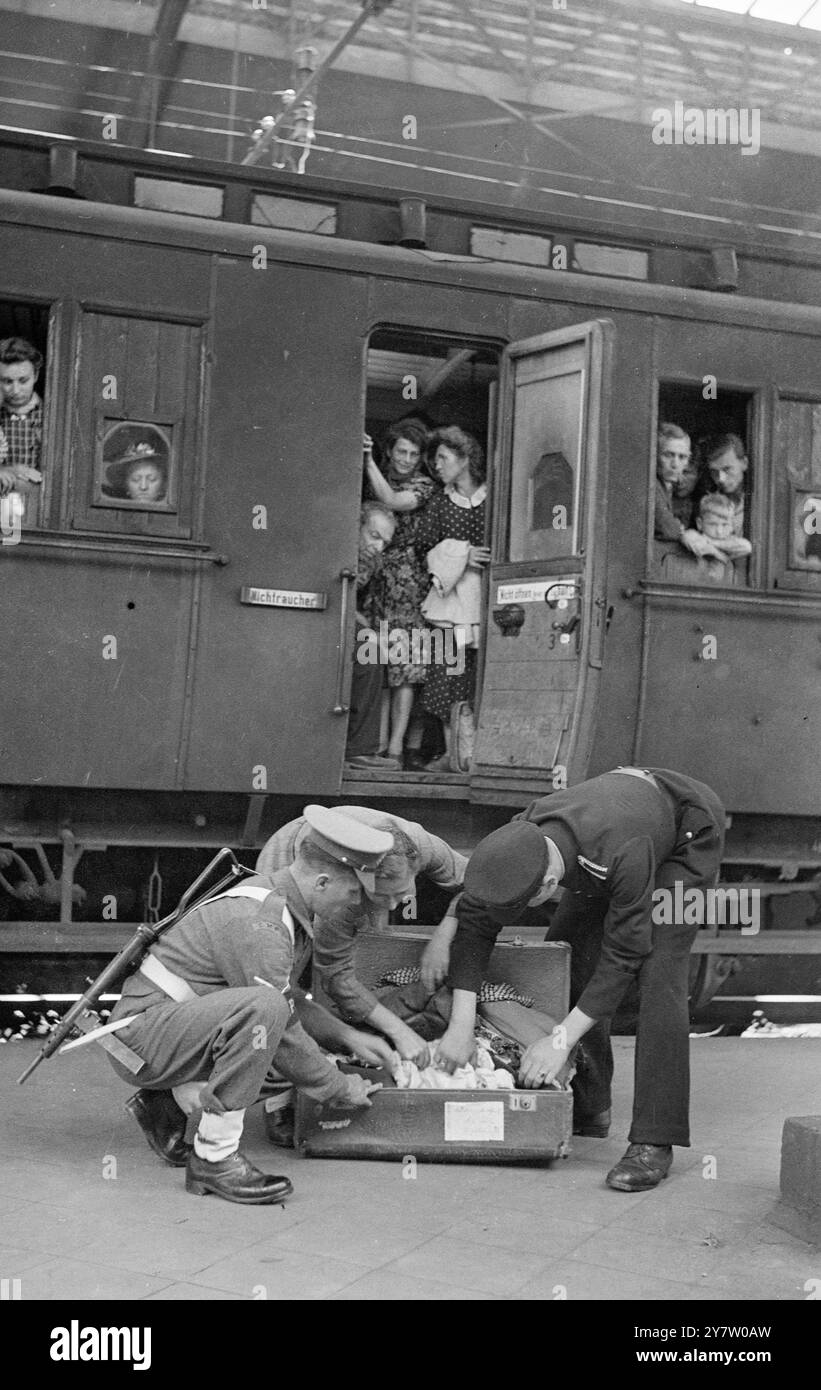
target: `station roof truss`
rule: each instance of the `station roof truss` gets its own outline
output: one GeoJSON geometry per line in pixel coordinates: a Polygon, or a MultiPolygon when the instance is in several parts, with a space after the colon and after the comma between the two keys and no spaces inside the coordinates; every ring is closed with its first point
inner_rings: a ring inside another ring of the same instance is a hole
{"type": "Polygon", "coordinates": [[[396,167],[471,174],[480,195],[558,167],[569,177],[639,181],[627,161],[618,167],[618,140],[601,134],[651,124],[654,111],[681,103],[699,108],[759,110],[762,145],[808,157],[821,151],[821,0],[162,0],[160,0],[0,0],[0,10],[16,17],[16,27],[0,59],[0,124],[87,138],[92,123],[111,110],[125,119],[124,144],[241,162],[249,149],[251,131],[286,80],[297,49],[310,45],[321,63],[362,12],[363,3],[378,4],[320,84],[313,170],[320,152],[336,157],[342,176],[356,158],[392,166],[383,176],[401,183],[396,167]],[[378,124],[369,128],[365,78],[415,91],[426,116],[425,139],[412,148],[378,124]],[[40,27],[36,52],[14,51],[14,36],[25,39],[24,21],[40,27]],[[338,85],[346,83],[359,102],[347,127],[338,85]],[[79,47],[58,41],[64,26],[83,32],[79,47]],[[51,48],[42,46],[48,25],[57,37],[51,48]],[[336,82],[336,102],[325,97],[336,82]]]}

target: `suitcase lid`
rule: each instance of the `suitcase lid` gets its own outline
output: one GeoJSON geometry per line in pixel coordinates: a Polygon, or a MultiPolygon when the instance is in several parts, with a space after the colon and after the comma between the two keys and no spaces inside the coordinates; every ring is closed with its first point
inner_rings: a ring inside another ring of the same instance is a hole
{"type": "MultiPolygon", "coordinates": [[[[569,1005],[570,947],[562,942],[546,943],[542,940],[526,939],[524,928],[515,938],[497,942],[492,953],[486,978],[493,983],[503,982],[513,985],[523,994],[532,998],[534,1006],[558,1020],[565,1019],[569,1005]]],[[[382,932],[362,932],[357,935],[355,949],[355,967],[358,978],[371,989],[386,971],[418,965],[425,945],[430,937],[430,932],[401,932],[390,930],[382,932]]]]}

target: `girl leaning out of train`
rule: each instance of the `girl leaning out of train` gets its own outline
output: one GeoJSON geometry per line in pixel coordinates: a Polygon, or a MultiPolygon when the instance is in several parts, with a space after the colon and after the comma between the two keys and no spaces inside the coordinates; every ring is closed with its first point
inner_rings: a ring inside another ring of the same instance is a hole
{"type": "MultiPolygon", "coordinates": [[[[393,512],[397,523],[393,541],[385,553],[377,580],[376,607],[378,617],[386,623],[388,632],[398,629],[407,635],[407,643],[397,644],[398,650],[411,656],[420,654],[420,635],[425,625],[420,609],[429,582],[423,558],[419,560],[414,540],[419,518],[437,487],[422,469],[429,433],[422,422],[407,418],[390,426],[385,437],[383,470],[374,461],[371,436],[364,436],[364,456],[367,481],[375,497],[393,512]]],[[[388,662],[387,685],[383,690],[381,741],[386,767],[420,767],[421,725],[411,726],[406,753],[405,745],[416,689],[425,681],[428,668],[422,661],[388,662]]]]}
{"type": "Polygon", "coordinates": [[[427,766],[430,771],[456,771],[458,751],[452,728],[465,704],[472,706],[475,692],[481,611],[481,571],[490,561],[490,550],[485,544],[486,508],[485,466],[482,448],[474,438],[456,426],[438,430],[433,438],[434,469],[445,490],[433,498],[419,520],[416,532],[416,551],[431,575],[430,591],[422,607],[430,622],[451,628],[459,660],[453,660],[454,652],[443,646],[447,659],[430,663],[422,701],[424,709],[442,721],[446,753],[427,766]]]}

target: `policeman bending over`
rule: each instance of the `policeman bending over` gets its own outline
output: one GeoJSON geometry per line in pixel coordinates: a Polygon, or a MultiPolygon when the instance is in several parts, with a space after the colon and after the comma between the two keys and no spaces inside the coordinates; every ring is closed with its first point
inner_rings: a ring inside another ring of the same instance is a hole
{"type": "Polygon", "coordinates": [[[525,907],[546,901],[560,884],[565,889],[546,939],[571,943],[571,1010],[553,1035],[533,1043],[523,1055],[521,1083],[532,1088],[552,1081],[568,1059],[569,1050],[584,1037],[574,1081],[574,1134],[605,1138],[609,1130],[613,1064],[610,1023],[631,982],[637,981],[639,998],[633,1113],[627,1152],[605,1178],[610,1188],[633,1192],[655,1187],[671,1170],[673,1145],[689,1146],[689,1056],[688,959],[698,925],[654,923],[654,890],[714,886],[722,857],[725,817],[722,805],[711,788],[674,771],[624,767],[537,800],[511,822],[482,840],[468,863],[449,964],[454,1001],[450,1024],[438,1046],[438,1062],[450,1072],[472,1056],[476,995],[501,926],[518,921],[525,907]]]}

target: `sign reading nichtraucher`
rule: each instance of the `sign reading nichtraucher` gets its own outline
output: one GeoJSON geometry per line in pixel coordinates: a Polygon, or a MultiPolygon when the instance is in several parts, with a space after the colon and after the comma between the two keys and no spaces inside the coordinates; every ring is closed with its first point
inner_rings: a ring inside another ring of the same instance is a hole
{"type": "Polygon", "coordinates": [[[243,586],[241,590],[241,602],[248,605],[284,608],[311,609],[324,610],[327,605],[327,594],[323,592],[294,591],[243,586]]]}

